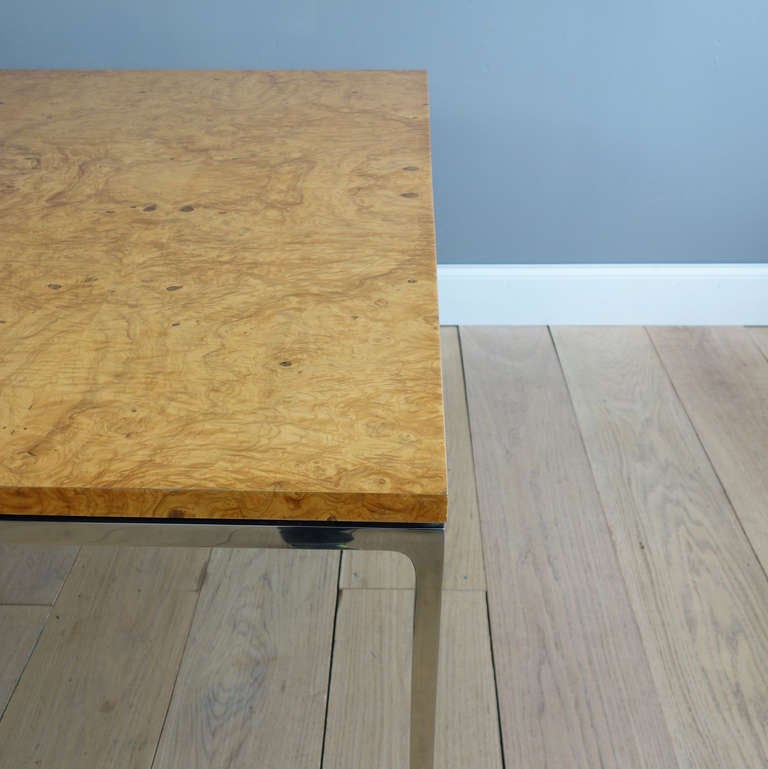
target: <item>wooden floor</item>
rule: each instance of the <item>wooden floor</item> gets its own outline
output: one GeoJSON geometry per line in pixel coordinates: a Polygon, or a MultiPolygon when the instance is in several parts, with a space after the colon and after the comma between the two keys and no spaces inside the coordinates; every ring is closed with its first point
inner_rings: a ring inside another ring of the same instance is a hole
{"type": "MultiPolygon", "coordinates": [[[[450,503],[441,652],[436,769],[767,769],[768,757],[768,330],[736,328],[467,328],[442,330],[449,455],[450,503]]],[[[401,769],[406,768],[412,572],[404,558],[391,554],[266,551],[0,547],[0,769],[401,769]]]]}

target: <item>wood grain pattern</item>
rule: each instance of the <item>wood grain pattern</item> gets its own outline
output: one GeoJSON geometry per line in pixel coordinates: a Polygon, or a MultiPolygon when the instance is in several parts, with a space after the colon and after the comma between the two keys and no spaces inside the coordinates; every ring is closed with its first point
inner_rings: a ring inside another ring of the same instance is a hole
{"type": "Polygon", "coordinates": [[[77,547],[59,547],[28,545],[0,545],[0,604],[50,605],[55,601],[65,579],[71,568],[78,551],[77,547]]]}
{"type": "MultiPolygon", "coordinates": [[[[408,749],[411,624],[413,609],[413,592],[408,590],[345,590],[342,594],[338,615],[324,765],[336,769],[357,769],[365,765],[382,769],[401,769],[408,766],[408,749]]],[[[444,595],[435,754],[435,766],[441,769],[501,769],[501,762],[491,655],[484,593],[480,591],[445,591],[444,595]]]]}
{"type": "Polygon", "coordinates": [[[35,72],[0,71],[0,337],[0,511],[7,514],[95,515],[399,521],[441,521],[445,518],[446,489],[426,78],[423,72],[35,72]]]}
{"type": "Polygon", "coordinates": [[[553,331],[638,622],[681,767],[751,769],[768,764],[768,583],[644,330],[639,328],[564,328],[553,331]]]}
{"type": "Polygon", "coordinates": [[[0,606],[0,719],[15,688],[47,618],[49,609],[42,606],[0,606]]]}
{"type": "Polygon", "coordinates": [[[488,582],[488,595],[506,766],[551,769],[649,767],[668,769],[677,765],[647,661],[557,359],[546,328],[477,328],[461,328],[488,582]]]}
{"type": "Polygon", "coordinates": [[[207,550],[83,548],[51,613],[50,618],[0,724],[0,767],[18,769],[109,767],[113,769],[148,769],[155,749],[198,596],[198,587],[208,555],[207,550]]]}
{"type": "Polygon", "coordinates": [[[649,328],[652,340],[692,423],[764,568],[768,570],[768,468],[765,450],[768,446],[768,362],[746,329],[738,327],[716,328],[649,328]]]}
{"type": "Polygon", "coordinates": [[[337,591],[338,553],[285,552],[244,550],[214,550],[158,750],[152,769],[244,769],[257,766],[261,769],[317,769],[320,765],[329,665],[337,591]]]}
{"type": "MultiPolygon", "coordinates": [[[[444,327],[440,329],[443,369],[443,393],[445,408],[449,508],[445,544],[444,589],[485,590],[485,581],[479,519],[477,509],[475,481],[458,332],[457,327],[444,327]]],[[[345,588],[413,588],[413,568],[406,558],[398,553],[349,551],[343,555],[341,586],[345,588]]]]}

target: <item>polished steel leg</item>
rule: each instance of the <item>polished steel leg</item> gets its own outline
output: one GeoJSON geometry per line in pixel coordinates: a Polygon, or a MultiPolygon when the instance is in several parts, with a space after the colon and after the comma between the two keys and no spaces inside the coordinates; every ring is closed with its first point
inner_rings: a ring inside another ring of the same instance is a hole
{"type": "Polygon", "coordinates": [[[443,529],[432,532],[420,545],[418,551],[409,554],[415,568],[415,600],[412,657],[411,703],[410,769],[433,769],[434,754],[440,630],[444,544],[443,529]]]}
{"type": "Polygon", "coordinates": [[[410,769],[433,769],[444,543],[444,525],[379,526],[350,523],[318,524],[266,521],[247,523],[237,521],[223,522],[104,519],[62,519],[4,516],[0,515],[0,543],[39,543],[80,545],[280,548],[391,551],[403,552],[413,563],[415,574],[415,588],[411,688],[410,769]]]}

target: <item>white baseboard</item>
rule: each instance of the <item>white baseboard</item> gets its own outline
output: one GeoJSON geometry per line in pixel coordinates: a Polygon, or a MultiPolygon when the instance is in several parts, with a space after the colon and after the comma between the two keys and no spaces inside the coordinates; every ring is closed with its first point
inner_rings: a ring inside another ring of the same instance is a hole
{"type": "Polygon", "coordinates": [[[441,323],[445,325],[576,325],[768,325],[768,264],[705,264],[509,265],[438,265],[438,280],[441,323]]]}

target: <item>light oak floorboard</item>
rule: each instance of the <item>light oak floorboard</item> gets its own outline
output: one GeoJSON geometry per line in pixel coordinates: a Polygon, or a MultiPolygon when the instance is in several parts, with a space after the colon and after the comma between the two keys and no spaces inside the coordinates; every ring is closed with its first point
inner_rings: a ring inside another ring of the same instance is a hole
{"type": "Polygon", "coordinates": [[[564,328],[553,331],[599,490],[615,540],[618,555],[681,766],[703,769],[758,769],[768,765],[768,583],[644,329],[638,328],[564,328]]]}
{"type": "Polygon", "coordinates": [[[40,606],[0,606],[0,719],[14,690],[48,616],[49,608],[40,606]]]}
{"type": "Polygon", "coordinates": [[[486,597],[483,591],[444,591],[443,596],[441,638],[435,755],[435,768],[440,769],[501,769],[502,761],[486,597]]]}
{"type": "Polygon", "coordinates": [[[338,575],[338,554],[302,551],[226,550],[214,550],[154,764],[152,769],[253,769],[318,769],[320,764],[338,575]]]}
{"type": "Polygon", "coordinates": [[[64,586],[0,724],[0,768],[5,769],[146,769],[150,765],[192,618],[202,572],[208,556],[207,550],[103,548],[83,548],[64,586]]]}
{"type": "Polygon", "coordinates": [[[768,446],[768,363],[747,329],[739,327],[705,328],[649,328],[649,333],[687,413],[764,568],[768,570],[768,464],[765,459],[768,446]]]}
{"type": "Polygon", "coordinates": [[[553,346],[546,328],[471,328],[461,328],[488,584],[489,607],[506,766],[551,769],[650,767],[668,769],[677,765],[638,630],[553,346]]]}
{"type": "Polygon", "coordinates": [[[78,552],[77,547],[57,547],[30,545],[0,545],[0,604],[51,605],[55,600],[78,552]]]}
{"type": "Polygon", "coordinates": [[[330,769],[358,769],[365,766],[380,769],[401,769],[408,765],[408,758],[410,633],[413,611],[413,592],[406,590],[346,590],[341,593],[337,619],[326,737],[324,765],[330,769]]]}
{"type": "MultiPolygon", "coordinates": [[[[446,553],[443,585],[447,589],[485,590],[485,579],[473,464],[460,348],[457,327],[441,327],[443,388],[445,409],[448,475],[448,514],[446,532],[446,553]]],[[[401,554],[352,551],[343,556],[341,587],[346,588],[413,588],[413,570],[408,560],[401,554]]]]}
{"type": "MultiPolygon", "coordinates": [[[[342,594],[337,623],[324,766],[330,769],[358,769],[363,766],[381,769],[401,769],[408,766],[408,747],[410,696],[411,621],[413,613],[413,592],[408,590],[346,590],[342,594]]],[[[484,593],[480,591],[445,591],[443,598],[435,767],[439,769],[501,769],[501,762],[491,655],[484,593]]]]}

